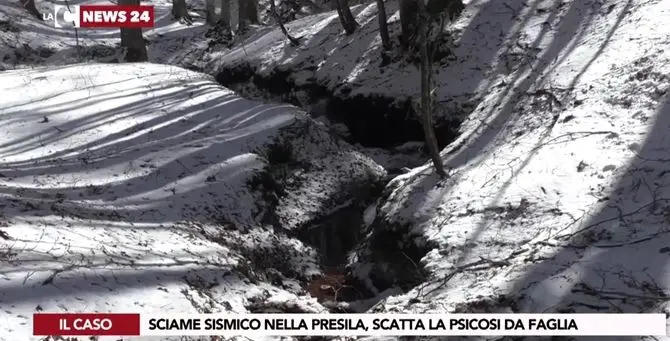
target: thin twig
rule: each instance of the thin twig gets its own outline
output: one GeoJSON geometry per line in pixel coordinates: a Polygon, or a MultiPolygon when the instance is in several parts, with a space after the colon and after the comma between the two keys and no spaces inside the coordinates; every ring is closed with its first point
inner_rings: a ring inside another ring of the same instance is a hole
{"type": "Polygon", "coordinates": [[[583,136],[579,136],[581,137],[587,137],[592,135],[596,135],[611,134],[615,132],[611,131],[577,131],[575,132],[569,132],[555,137],[533,148],[535,149],[532,150],[537,150],[543,146],[558,143],[565,142],[563,141],[555,142],[555,141],[560,139],[564,137],[568,137],[572,138],[573,136],[578,134],[583,136]]]}
{"type": "MultiPolygon", "coordinates": [[[[622,213],[614,217],[609,218],[598,221],[588,225],[572,233],[557,237],[557,238],[562,239],[568,239],[576,235],[584,232],[592,228],[607,222],[613,221],[618,219],[622,219],[628,216],[631,216],[638,213],[644,209],[657,204],[657,199],[646,204],[641,206],[635,210],[624,214],[622,213]]],[[[658,199],[662,201],[670,200],[670,199],[658,199]]]]}
{"type": "Polygon", "coordinates": [[[526,251],[525,249],[520,249],[501,259],[489,259],[480,256],[479,260],[459,266],[444,277],[442,279],[439,285],[424,294],[421,293],[422,287],[418,292],[416,297],[417,299],[420,295],[427,296],[436,291],[442,288],[455,276],[468,270],[476,271],[489,269],[495,267],[506,266],[510,265],[510,260],[514,257],[526,251]]]}
{"type": "Polygon", "coordinates": [[[414,267],[416,272],[419,277],[423,277],[422,272],[421,274],[420,268],[404,251],[400,250],[400,252],[414,267]]]}

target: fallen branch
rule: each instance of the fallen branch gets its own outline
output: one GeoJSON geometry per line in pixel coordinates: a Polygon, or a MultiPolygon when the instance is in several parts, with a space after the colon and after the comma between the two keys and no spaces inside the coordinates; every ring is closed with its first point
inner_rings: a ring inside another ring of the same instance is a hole
{"type": "Polygon", "coordinates": [[[670,201],[670,199],[657,199],[659,200],[654,200],[646,204],[641,206],[634,210],[624,214],[624,213],[620,212],[620,214],[614,217],[609,218],[598,221],[588,225],[574,232],[561,236],[556,238],[564,240],[571,238],[592,228],[607,222],[610,222],[616,220],[621,220],[626,217],[634,215],[647,208],[654,205],[658,205],[658,201],[670,201]]]}
{"type": "Polygon", "coordinates": [[[620,247],[637,244],[651,240],[663,234],[670,232],[670,231],[661,231],[651,235],[627,242],[615,243],[608,244],[592,245],[592,247],[599,248],[613,248],[620,247]]]}
{"type": "Polygon", "coordinates": [[[495,267],[509,266],[512,258],[526,251],[524,248],[511,253],[509,256],[501,259],[490,259],[480,256],[479,260],[459,266],[451,272],[441,279],[441,283],[423,295],[422,291],[427,285],[426,285],[419,290],[415,299],[418,299],[419,296],[427,296],[442,288],[455,276],[466,271],[475,271],[486,270],[495,267]]]}
{"type": "Polygon", "coordinates": [[[536,150],[544,146],[554,144],[562,143],[567,141],[561,141],[555,142],[558,140],[565,137],[571,138],[575,137],[572,139],[587,137],[592,135],[596,135],[611,134],[615,132],[611,131],[578,131],[576,132],[571,132],[559,135],[545,142],[534,147],[533,150],[536,150]],[[574,137],[579,134],[583,136],[574,137]]]}

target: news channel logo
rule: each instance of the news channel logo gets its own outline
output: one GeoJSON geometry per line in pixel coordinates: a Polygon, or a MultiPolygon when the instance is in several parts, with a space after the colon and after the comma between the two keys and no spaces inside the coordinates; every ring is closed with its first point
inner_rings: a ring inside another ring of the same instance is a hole
{"type": "Polygon", "coordinates": [[[75,5],[71,6],[55,5],[54,8],[54,27],[59,28],[72,28],[79,27],[79,6],[75,5]]]}

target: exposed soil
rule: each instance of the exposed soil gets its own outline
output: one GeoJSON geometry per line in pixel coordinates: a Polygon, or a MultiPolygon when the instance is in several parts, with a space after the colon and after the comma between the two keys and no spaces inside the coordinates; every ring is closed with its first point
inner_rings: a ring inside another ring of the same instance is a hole
{"type": "MultiPolygon", "coordinates": [[[[368,147],[390,149],[409,142],[424,140],[423,131],[412,106],[410,98],[393,98],[376,95],[351,95],[351,90],[345,85],[333,90],[315,81],[297,85],[290,70],[276,70],[268,75],[259,75],[253,67],[245,64],[221,70],[216,76],[218,82],[247,98],[279,101],[305,108],[313,117],[324,116],[332,123],[345,124],[349,134],[340,136],[350,143],[368,147]]],[[[308,292],[334,312],[341,311],[340,306],[325,303],[358,301],[371,298],[375,295],[353,274],[349,255],[362,245],[364,230],[363,213],[365,208],[379,196],[385,184],[370,184],[370,191],[359,191],[356,198],[351,198],[352,204],[290,233],[303,242],[312,246],[319,252],[323,275],[304,284],[308,292]]],[[[398,238],[405,238],[397,228],[384,228],[378,219],[372,227],[378,235],[367,241],[369,250],[375,253],[366,259],[389,265],[389,273],[372,272],[370,279],[377,289],[383,290],[395,286],[407,290],[422,280],[423,272],[417,265],[430,248],[419,248],[411,241],[399,242],[398,238]]],[[[456,138],[461,121],[440,119],[434,126],[440,150],[456,138]]],[[[281,188],[282,179],[277,179],[269,171],[262,183],[276,184],[272,186],[262,186],[264,191],[275,192],[275,187],[281,188]]],[[[273,198],[281,198],[281,190],[275,195],[268,195],[273,198]]]]}

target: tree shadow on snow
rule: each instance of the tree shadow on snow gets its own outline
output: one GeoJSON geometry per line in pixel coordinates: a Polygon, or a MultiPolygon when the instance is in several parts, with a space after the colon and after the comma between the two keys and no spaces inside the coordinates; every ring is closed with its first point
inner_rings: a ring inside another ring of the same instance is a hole
{"type": "MultiPolygon", "coordinates": [[[[239,226],[231,222],[255,223],[254,192],[247,187],[247,180],[266,164],[257,153],[283,128],[295,122],[296,108],[288,105],[266,105],[246,100],[210,81],[162,78],[148,72],[140,84],[134,74],[118,74],[127,78],[90,86],[84,70],[81,86],[74,89],[49,88],[37,107],[31,99],[20,98],[1,109],[0,124],[18,128],[2,140],[0,151],[0,207],[3,230],[11,239],[1,240],[0,261],[1,272],[0,303],[7,305],[36,304],[54,310],[59,302],[66,308],[73,298],[85,300],[89,297],[132,295],[135,289],[154,287],[163,288],[186,287],[198,291],[198,285],[208,286],[202,290],[222,290],[215,295],[222,296],[249,284],[238,277],[246,274],[230,262],[240,258],[245,246],[238,240],[249,226],[239,226]]],[[[180,299],[186,301],[174,307],[190,306],[187,295],[179,289],[164,293],[157,290],[156,302],[180,299]]],[[[32,79],[29,73],[19,74],[28,86],[43,74],[38,71],[32,79]]],[[[101,309],[119,310],[111,305],[101,309]]],[[[263,245],[252,244],[263,252],[263,245]]]]}
{"type": "Polygon", "coordinates": [[[670,206],[669,179],[667,165],[670,153],[670,138],[667,133],[670,126],[670,97],[666,97],[663,104],[656,113],[656,120],[648,133],[645,141],[609,193],[603,193],[600,207],[594,212],[585,213],[586,218],[577,220],[572,226],[565,227],[576,231],[557,240],[556,250],[548,257],[532,262],[521,279],[516,281],[510,292],[521,296],[521,311],[526,312],[594,312],[633,313],[665,311],[670,288],[667,281],[670,252],[669,218],[670,206]]]}
{"type": "MultiPolygon", "coordinates": [[[[48,260],[54,267],[41,268],[28,266],[31,274],[22,285],[1,285],[0,303],[9,306],[32,304],[36,307],[41,306],[48,310],[55,309],[59,306],[67,307],[73,305],[73,299],[95,304],[95,301],[104,301],[105,296],[127,295],[131,300],[135,290],[150,287],[164,288],[155,291],[150,299],[154,302],[173,302],[175,307],[191,306],[188,300],[187,289],[213,290],[210,294],[220,290],[219,295],[231,290],[241,290],[248,284],[231,272],[232,267],[228,264],[218,264],[201,261],[148,262],[126,263],[119,262],[106,255],[86,257],[87,262],[64,262],[59,266],[55,266],[59,261],[49,254],[48,260]],[[199,289],[197,283],[203,286],[199,289]]],[[[109,300],[106,309],[117,310],[123,308],[111,306],[119,303],[109,300]]],[[[175,259],[183,256],[192,259],[191,255],[175,253],[175,259]]],[[[148,304],[141,301],[147,298],[137,296],[137,303],[148,304]]],[[[6,279],[13,276],[10,272],[0,276],[6,279]]],[[[97,305],[94,309],[105,309],[97,305]]],[[[197,307],[193,306],[195,312],[197,307]]]]}
{"type": "Polygon", "coordinates": [[[0,192],[19,201],[13,203],[19,210],[5,210],[6,218],[26,214],[19,209],[34,208],[35,213],[43,212],[82,218],[117,220],[152,223],[173,221],[187,218],[208,223],[225,221],[230,209],[249,204],[223,195],[246,185],[246,179],[265,164],[249,150],[256,142],[259,148],[276,129],[293,123],[295,109],[289,106],[257,104],[240,98],[212,83],[184,85],[167,82],[151,88],[157,94],[121,105],[107,106],[117,100],[146,93],[147,88],[127,89],[120,92],[89,96],[86,100],[62,103],[44,110],[22,111],[19,107],[0,118],[9,124],[19,118],[41,130],[4,142],[0,148],[6,161],[0,164],[3,185],[0,192]],[[59,117],[75,110],[111,107],[79,118],[60,121],[59,117]],[[109,131],[108,125],[120,121],[132,122],[108,135],[99,131],[109,131]],[[192,106],[179,106],[194,95],[209,98],[192,106]],[[28,186],[16,179],[35,179],[37,186],[28,186]],[[39,123],[42,117],[51,118],[48,122],[39,123]],[[202,212],[203,208],[210,209],[206,217],[202,212]]]}
{"type": "MultiPolygon", "coordinates": [[[[461,34],[454,52],[459,58],[458,63],[446,67],[439,77],[444,81],[442,92],[455,92],[455,97],[470,92],[479,92],[481,97],[469,99],[480,105],[479,110],[470,114],[476,122],[470,122],[466,133],[443,151],[442,156],[446,167],[453,169],[478,167],[503,140],[510,133],[504,129],[525,118],[519,115],[519,101],[534,91],[553,86],[544,82],[544,77],[553,70],[556,61],[567,57],[579,42],[577,41],[593,22],[593,18],[599,14],[599,1],[573,1],[568,4],[548,1],[517,1],[498,1],[476,2],[472,20],[464,13],[468,23],[461,34]],[[542,25],[535,37],[528,37],[523,29],[531,25],[542,25]],[[547,13],[545,23],[537,22],[537,13],[547,13]],[[495,93],[494,101],[480,102],[495,93]],[[468,78],[472,72],[474,78],[468,78]]],[[[436,203],[428,202],[429,198],[437,199],[450,196],[451,183],[458,183],[461,172],[454,172],[448,181],[442,183],[432,170],[432,165],[417,174],[420,179],[408,182],[412,188],[403,189],[408,212],[418,212],[420,207],[433,207],[436,203]],[[426,196],[426,191],[431,188],[441,194],[426,196]]],[[[549,129],[556,118],[550,115],[534,117],[534,126],[539,129],[549,129]]],[[[603,40],[600,51],[591,57],[596,58],[609,41],[603,40]]],[[[626,14],[626,10],[621,10],[619,20],[626,14]]],[[[615,26],[607,35],[612,35],[619,25],[615,26]]],[[[623,7],[631,6],[630,0],[623,7]]]]}
{"type": "MultiPolygon", "coordinates": [[[[532,77],[523,78],[517,89],[507,89],[512,92],[526,96],[535,89],[547,89],[551,92],[554,85],[545,80],[562,61],[567,59],[591,25],[600,5],[598,2],[591,5],[583,2],[579,5],[572,6],[564,16],[556,32],[556,37],[567,37],[571,39],[567,44],[555,38],[538,60],[537,73],[531,73],[532,77]],[[582,13],[590,11],[589,16],[582,13]]],[[[515,180],[517,174],[521,174],[551,134],[554,126],[559,118],[560,113],[552,113],[551,109],[546,113],[541,111],[533,112],[534,116],[540,116],[544,114],[544,118],[524,118],[516,100],[511,100],[504,103],[500,100],[492,106],[498,108],[502,112],[489,124],[488,129],[496,127],[503,128],[508,120],[516,113],[514,120],[526,120],[528,129],[543,129],[538,138],[534,148],[528,153],[520,158],[508,179],[504,181],[497,193],[489,202],[493,204],[499,204],[507,189],[515,180]]],[[[566,89],[572,90],[582,76],[608,45],[612,36],[617,30],[633,4],[632,0],[628,0],[621,8],[617,14],[617,19],[607,33],[596,52],[592,54],[588,62],[581,66],[581,71],[570,82],[566,89]]],[[[488,226],[485,218],[475,229],[468,238],[468,242],[476,242],[488,226]]],[[[485,130],[479,143],[489,143],[496,139],[496,134],[485,130]]],[[[458,261],[461,263],[468,258],[471,249],[466,248],[458,261]]],[[[467,149],[474,145],[470,143],[460,155],[478,155],[467,149]]],[[[535,42],[538,43],[544,37],[540,34],[535,42]]],[[[498,98],[503,99],[510,93],[505,93],[498,98]]],[[[454,159],[450,159],[448,164],[452,167],[454,159]]],[[[550,103],[549,108],[554,106],[550,103]]]]}

